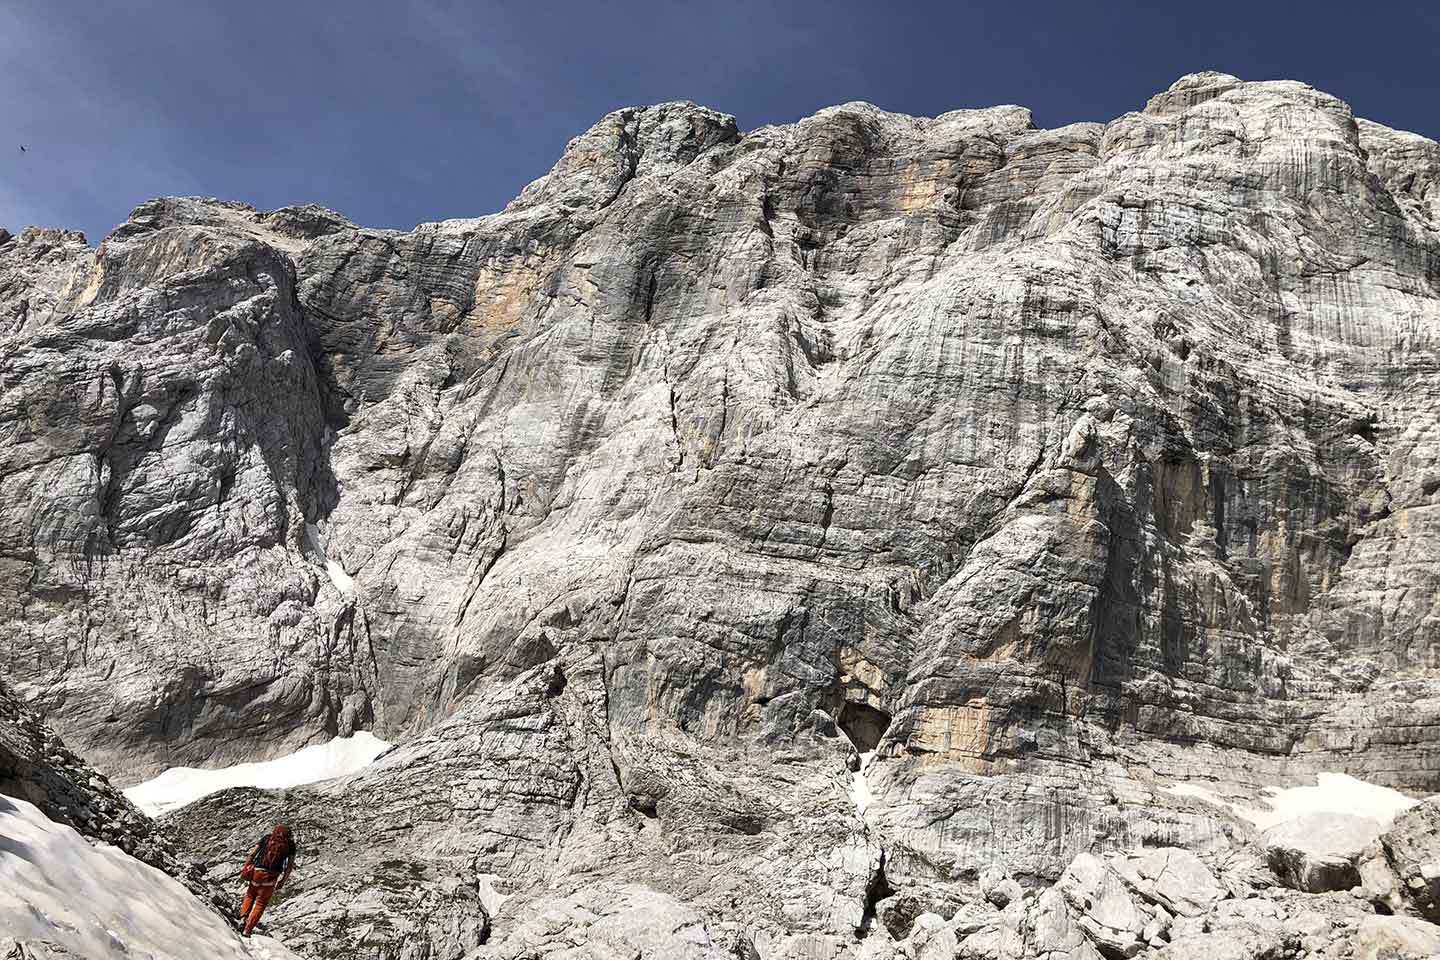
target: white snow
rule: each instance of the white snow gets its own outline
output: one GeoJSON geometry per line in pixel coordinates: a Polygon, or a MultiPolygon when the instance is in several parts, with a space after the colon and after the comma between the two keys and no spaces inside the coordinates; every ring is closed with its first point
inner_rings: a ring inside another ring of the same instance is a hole
{"type": "Polygon", "coordinates": [[[860,760],[857,770],[853,773],[851,787],[848,791],[856,807],[857,813],[862,817],[874,798],[865,775],[866,768],[874,756],[874,751],[859,754],[860,760]]]}
{"type": "Polygon", "coordinates": [[[499,913],[499,908],[513,895],[500,893],[495,887],[495,881],[501,879],[498,874],[477,874],[477,889],[480,899],[488,914],[492,917],[499,913]]]}
{"type": "Polygon", "coordinates": [[[323,559],[327,574],[332,583],[343,595],[353,596],[355,592],[355,585],[353,580],[346,572],[341,564],[337,561],[328,557],[323,539],[320,534],[317,526],[312,523],[306,523],[305,530],[311,547],[323,559]]]}
{"type": "Polygon", "coordinates": [[[0,795],[0,934],[20,940],[48,940],[88,960],[194,960],[298,960],[297,956],[273,939],[257,936],[243,942],[229,926],[173,878],[108,844],[91,845],[72,828],[51,822],[33,804],[0,795]]]}
{"type": "Polygon", "coordinates": [[[1225,800],[1203,785],[1192,783],[1180,783],[1165,788],[1166,792],[1179,796],[1194,797],[1215,805],[1224,807],[1262,830],[1305,814],[1321,812],[1353,814],[1373,818],[1387,828],[1398,814],[1420,802],[1396,790],[1366,782],[1345,774],[1322,772],[1317,775],[1315,785],[1280,788],[1267,788],[1261,801],[1265,807],[1253,807],[1225,800]]]}
{"type": "Polygon", "coordinates": [[[347,776],[365,767],[391,746],[368,732],[363,731],[346,738],[337,738],[323,744],[313,745],[274,760],[246,763],[217,769],[171,768],[153,779],[123,791],[132,803],[151,816],[156,816],[179,808],[218,791],[234,787],[246,786],[267,789],[282,789],[347,776]]]}
{"type": "Polygon", "coordinates": [[[344,594],[353,595],[355,591],[355,585],[353,580],[345,571],[339,562],[327,557],[325,563],[327,572],[333,584],[344,594]]]}

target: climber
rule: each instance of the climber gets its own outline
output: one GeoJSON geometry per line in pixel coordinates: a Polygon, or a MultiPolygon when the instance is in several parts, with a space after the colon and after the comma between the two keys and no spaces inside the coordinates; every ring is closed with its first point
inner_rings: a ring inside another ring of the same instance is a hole
{"type": "Polygon", "coordinates": [[[282,888],[288,880],[293,867],[296,848],[292,833],[288,826],[279,823],[268,835],[262,835],[242,867],[241,878],[249,883],[238,914],[245,937],[249,937],[257,924],[275,892],[282,888]]]}

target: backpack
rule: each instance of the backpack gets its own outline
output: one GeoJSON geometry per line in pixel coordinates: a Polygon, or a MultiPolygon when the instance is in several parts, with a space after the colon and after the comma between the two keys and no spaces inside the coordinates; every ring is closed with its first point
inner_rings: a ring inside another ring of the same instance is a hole
{"type": "Polygon", "coordinates": [[[294,852],[293,840],[286,848],[274,857],[270,857],[269,843],[271,835],[266,833],[261,836],[255,852],[249,864],[255,869],[273,873],[280,873],[287,866],[294,852]]]}

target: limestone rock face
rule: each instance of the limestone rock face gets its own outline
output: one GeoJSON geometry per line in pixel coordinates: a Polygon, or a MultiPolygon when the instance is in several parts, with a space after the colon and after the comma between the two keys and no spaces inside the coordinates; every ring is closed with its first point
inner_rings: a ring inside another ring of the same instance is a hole
{"type": "Polygon", "coordinates": [[[1341,814],[1315,813],[1292,819],[1267,829],[1262,836],[1269,865],[1285,885],[1301,891],[1317,893],[1336,890],[1347,890],[1361,884],[1360,865],[1367,851],[1378,842],[1381,828],[1378,822],[1370,818],[1341,814]]]}
{"type": "MultiPolygon", "coordinates": [[[[686,102],[616,111],[571,143],[555,167],[494,216],[375,231],[310,205],[268,212],[197,197],[151,201],[93,250],[78,235],[31,228],[0,236],[0,616],[8,681],[81,754],[123,783],[172,767],[261,759],[361,728],[400,744],[369,771],[321,789],[220,794],[171,822],[217,879],[260,819],[288,816],[315,847],[306,881],[273,908],[272,927],[302,949],[547,950],[570,934],[616,951],[859,956],[949,931],[960,954],[1121,955],[1201,936],[1221,903],[1255,900],[1253,877],[1232,871],[1205,883],[1252,836],[1225,808],[1167,788],[1200,777],[1235,797],[1330,770],[1421,793],[1440,789],[1440,199],[1440,146],[1357,118],[1343,102],[1304,84],[1193,74],[1119,119],[1043,130],[1010,105],[915,119],[852,102],[788,125],[741,132],[732,118],[686,102]],[[1153,871],[1136,887],[1117,858],[1182,849],[1197,897],[1153,871]],[[980,872],[993,864],[1015,881],[967,932],[980,872]],[[665,935],[639,922],[647,890],[671,898],[665,935]],[[1060,900],[1032,894],[1067,875],[1060,900]]],[[[1243,940],[1282,951],[1298,943],[1293,912],[1245,918],[1243,940]]]]}
{"type": "Polygon", "coordinates": [[[1133,900],[1118,874],[1099,858],[1085,853],[1077,858],[1060,878],[1056,886],[1075,915],[1079,926],[1106,955],[1131,958],[1145,946],[1144,931],[1150,919],[1133,900]]]}

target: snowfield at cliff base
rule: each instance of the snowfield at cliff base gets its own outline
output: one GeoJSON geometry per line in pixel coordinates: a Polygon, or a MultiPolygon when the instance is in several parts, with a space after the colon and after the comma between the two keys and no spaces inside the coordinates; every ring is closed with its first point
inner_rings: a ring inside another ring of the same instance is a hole
{"type": "Polygon", "coordinates": [[[267,761],[245,763],[217,769],[171,768],[153,779],[123,791],[129,800],[150,816],[160,816],[214,793],[234,787],[254,787],[264,789],[283,789],[347,776],[364,768],[392,746],[368,732],[362,731],[348,737],[306,747],[289,755],[267,761]]]}
{"type": "Polygon", "coordinates": [[[257,935],[246,941],[174,879],[108,844],[91,845],[71,827],[52,822],[35,805],[0,795],[0,952],[9,945],[6,940],[52,942],[87,960],[116,957],[145,960],[298,960],[296,955],[271,938],[257,935]]]}
{"type": "Polygon", "coordinates": [[[1228,809],[1237,816],[1264,830],[1283,822],[1311,813],[1349,814],[1372,818],[1388,829],[1396,816],[1421,802],[1398,791],[1366,782],[1345,774],[1323,772],[1316,775],[1316,784],[1285,788],[1267,788],[1263,801],[1269,808],[1263,809],[1227,800],[1205,786],[1193,783],[1181,783],[1165,788],[1172,795],[1196,798],[1228,809]]]}

